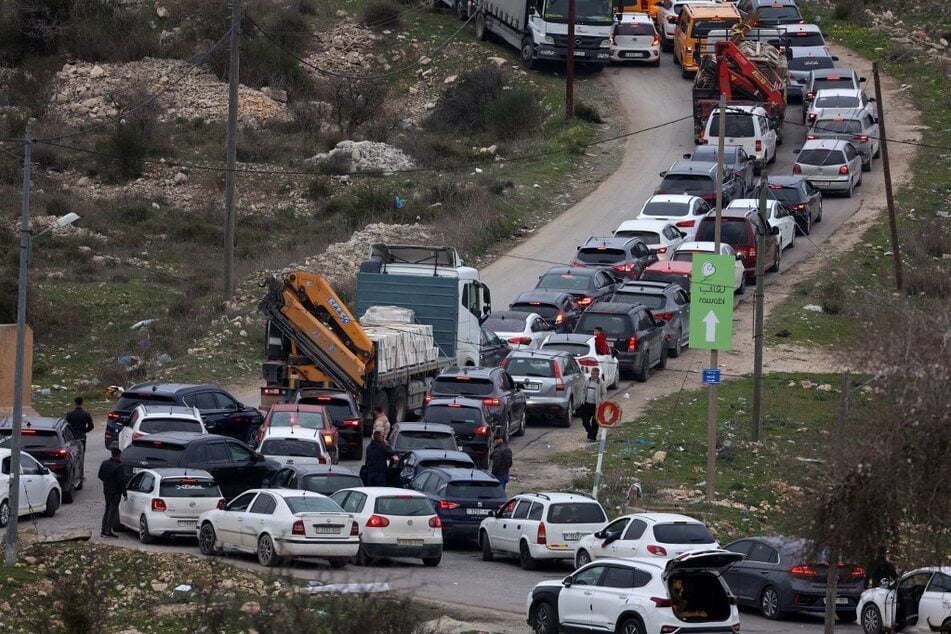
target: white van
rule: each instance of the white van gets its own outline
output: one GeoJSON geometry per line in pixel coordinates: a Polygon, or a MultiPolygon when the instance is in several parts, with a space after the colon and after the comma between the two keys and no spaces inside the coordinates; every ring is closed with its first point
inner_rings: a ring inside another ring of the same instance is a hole
{"type": "MultiPolygon", "coordinates": [[[[728,107],[725,116],[725,145],[740,145],[754,160],[754,169],[757,175],[765,164],[775,161],[778,141],[776,130],[771,125],[766,111],[762,106],[738,105],[728,107]]],[[[704,143],[718,143],[720,111],[717,107],[710,114],[705,125],[704,143]]]]}

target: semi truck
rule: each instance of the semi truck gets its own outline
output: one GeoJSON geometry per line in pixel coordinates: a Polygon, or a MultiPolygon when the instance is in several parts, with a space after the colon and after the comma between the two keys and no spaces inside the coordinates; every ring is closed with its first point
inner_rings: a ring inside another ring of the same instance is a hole
{"type": "Polygon", "coordinates": [[[357,279],[357,320],[323,276],[300,271],[267,281],[268,291],[258,306],[266,318],[265,360],[263,367],[262,407],[292,399],[296,390],[310,387],[343,390],[353,397],[365,422],[374,407],[381,407],[394,422],[405,420],[409,412],[420,410],[432,379],[448,365],[480,365],[482,323],[491,311],[489,289],[479,281],[478,269],[465,266],[453,247],[373,244],[370,248],[369,259],[361,264],[357,279]]]}
{"type": "MultiPolygon", "coordinates": [[[[563,61],[567,59],[568,47],[568,10],[569,0],[471,0],[470,11],[474,13],[476,39],[484,41],[491,33],[520,51],[520,60],[525,67],[531,69],[540,61],[563,61]]],[[[574,57],[598,70],[610,61],[610,42],[615,23],[614,8],[611,0],[576,0],[574,57]]]]}

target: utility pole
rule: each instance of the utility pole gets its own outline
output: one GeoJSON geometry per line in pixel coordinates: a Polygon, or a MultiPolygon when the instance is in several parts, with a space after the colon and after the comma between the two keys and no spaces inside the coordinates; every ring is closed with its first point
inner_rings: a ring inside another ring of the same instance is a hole
{"type": "MultiPolygon", "coordinates": [[[[824,634],[834,634],[836,621],[835,598],[837,593],[838,563],[841,558],[840,549],[836,543],[828,544],[829,550],[829,566],[827,571],[824,620],[824,634]]],[[[847,370],[843,375],[842,380],[839,415],[836,428],[834,441],[837,447],[845,441],[846,425],[849,413],[851,383],[850,374],[847,370]]],[[[840,468],[837,462],[833,462],[833,469],[840,468]]]]}
{"type": "Polygon", "coordinates": [[[897,232],[896,216],[889,162],[883,102],[879,74],[879,66],[876,61],[873,65],[873,74],[875,86],[876,104],[879,128],[879,136],[887,205],[889,218],[889,224],[896,288],[901,291],[903,287],[902,270],[900,248],[897,232]]]}
{"type": "MultiPolygon", "coordinates": [[[[717,415],[718,383],[709,384],[708,392],[707,466],[706,473],[706,502],[713,502],[715,497],[716,481],[716,451],[718,422],[717,415]]],[[[717,163],[717,170],[714,253],[719,256],[721,241],[721,229],[723,198],[725,132],[726,101],[725,93],[720,93],[719,108],[717,163]]],[[[718,349],[710,349],[710,369],[718,369],[718,349]]]]}
{"type": "Polygon", "coordinates": [[[231,299],[234,291],[233,272],[235,221],[234,201],[235,197],[236,165],[236,133],[238,110],[240,26],[241,12],[240,0],[230,0],[232,11],[231,15],[228,112],[226,146],[225,218],[224,273],[224,282],[223,287],[225,299],[231,299]]]}
{"type": "Polygon", "coordinates": [[[752,442],[758,442],[762,431],[761,414],[762,386],[763,333],[764,293],[764,260],[766,236],[766,231],[770,228],[766,217],[767,191],[768,186],[764,166],[760,182],[759,213],[761,226],[757,233],[757,253],[755,277],[754,310],[754,354],[752,422],[751,438],[752,442]]]}
{"type": "Polygon", "coordinates": [[[34,120],[30,119],[27,123],[24,134],[24,151],[18,285],[16,348],[11,438],[10,449],[11,453],[10,464],[9,519],[7,528],[6,565],[13,566],[16,562],[20,480],[21,476],[19,468],[22,438],[21,434],[22,426],[25,352],[26,310],[28,274],[28,266],[32,236],[30,232],[29,219],[31,180],[31,161],[33,138],[32,126],[34,120]]]}
{"type": "Polygon", "coordinates": [[[573,118],[573,100],[574,78],[574,48],[575,32],[576,10],[576,0],[568,0],[567,48],[566,73],[566,105],[565,116],[566,122],[573,118]]]}

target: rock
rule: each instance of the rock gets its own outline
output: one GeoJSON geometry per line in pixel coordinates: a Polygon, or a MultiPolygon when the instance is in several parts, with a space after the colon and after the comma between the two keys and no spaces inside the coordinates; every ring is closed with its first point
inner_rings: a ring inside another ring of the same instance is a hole
{"type": "Polygon", "coordinates": [[[657,464],[663,463],[666,459],[667,455],[667,451],[659,450],[654,453],[651,459],[651,462],[657,464]]]}
{"type": "Polygon", "coordinates": [[[493,56],[488,58],[488,60],[500,67],[505,65],[507,62],[504,58],[493,56]]]}
{"type": "Polygon", "coordinates": [[[344,18],[348,16],[348,15],[347,11],[340,9],[338,9],[335,14],[337,18],[344,18]]]}
{"type": "Polygon", "coordinates": [[[261,613],[261,607],[259,603],[255,601],[248,601],[241,606],[240,611],[245,614],[253,615],[261,613]]]}
{"type": "Polygon", "coordinates": [[[939,43],[945,48],[949,47],[949,40],[943,37],[939,39],[939,43]]]}
{"type": "Polygon", "coordinates": [[[365,141],[356,142],[349,140],[339,142],[331,152],[314,156],[308,161],[317,163],[330,162],[345,168],[350,172],[381,172],[385,173],[407,169],[415,167],[413,160],[399,149],[384,143],[365,141]]]}
{"type": "Polygon", "coordinates": [[[288,98],[287,90],[278,89],[270,87],[265,87],[261,89],[262,94],[280,103],[286,103],[288,98]]]}
{"type": "Polygon", "coordinates": [[[165,592],[168,588],[170,584],[156,581],[152,581],[151,586],[152,590],[156,592],[165,592]]]}
{"type": "Polygon", "coordinates": [[[106,74],[105,70],[99,65],[94,65],[89,72],[89,78],[96,79],[94,78],[99,78],[106,74]]]}
{"type": "Polygon", "coordinates": [[[449,84],[453,83],[457,80],[458,76],[456,75],[450,75],[444,79],[444,84],[449,84]]]}
{"type": "Polygon", "coordinates": [[[156,5],[155,10],[156,16],[160,18],[167,18],[169,15],[169,10],[165,7],[160,5],[156,5]]]}
{"type": "Polygon", "coordinates": [[[173,182],[177,185],[185,184],[188,180],[188,176],[182,172],[177,172],[173,178],[173,182]]]}
{"type": "Polygon", "coordinates": [[[151,206],[154,210],[158,210],[160,209],[160,205],[156,202],[152,202],[151,205],[151,206]]]}
{"type": "Polygon", "coordinates": [[[79,187],[86,187],[90,185],[92,180],[88,177],[84,176],[77,181],[76,185],[79,187]]]}
{"type": "Polygon", "coordinates": [[[434,102],[427,102],[424,106],[426,110],[432,110],[436,108],[436,103],[434,102]]]}
{"type": "Polygon", "coordinates": [[[243,338],[249,337],[248,336],[248,332],[245,330],[243,329],[239,331],[239,336],[243,338]]]}
{"type": "Polygon", "coordinates": [[[428,65],[432,63],[432,59],[424,56],[417,62],[421,65],[428,65]]]}
{"type": "Polygon", "coordinates": [[[820,384],[816,389],[817,391],[826,392],[832,392],[833,388],[831,384],[820,384]]]}

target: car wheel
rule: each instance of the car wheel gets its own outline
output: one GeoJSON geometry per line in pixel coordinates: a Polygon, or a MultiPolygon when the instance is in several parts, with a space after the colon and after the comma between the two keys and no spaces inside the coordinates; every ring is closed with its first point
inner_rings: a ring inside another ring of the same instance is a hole
{"type": "Polygon", "coordinates": [[[0,528],[4,528],[8,525],[10,517],[10,509],[8,500],[4,500],[3,502],[0,502],[0,528]]]}
{"type": "Polygon", "coordinates": [[[210,522],[205,522],[200,528],[198,536],[199,549],[202,554],[206,556],[213,556],[218,553],[218,549],[216,545],[216,532],[213,526],[210,522]]]}
{"type": "Polygon", "coordinates": [[[541,601],[534,606],[533,611],[533,630],[535,634],[556,634],[559,630],[559,625],[557,621],[557,615],[554,607],[549,601],[541,601]]]}
{"type": "Polygon", "coordinates": [[[481,11],[476,15],[474,28],[475,30],[475,36],[478,41],[484,41],[488,39],[488,32],[486,28],[485,14],[481,11]]]}
{"type": "Polygon", "coordinates": [[[524,570],[535,570],[537,567],[537,561],[532,556],[527,543],[523,541],[520,543],[519,554],[519,563],[524,570]]]}
{"type": "Polygon", "coordinates": [[[781,263],[781,250],[778,245],[777,245],[773,263],[769,269],[770,272],[779,272],[781,263]]]}
{"type": "Polygon", "coordinates": [[[441,561],[441,554],[434,557],[426,557],[422,558],[423,564],[427,567],[435,567],[439,565],[441,561]]]}
{"type": "Polygon", "coordinates": [[[258,560],[261,565],[267,567],[272,567],[277,566],[282,559],[276,554],[274,542],[270,535],[265,533],[260,536],[258,540],[257,553],[258,560]]]}
{"type": "Polygon", "coordinates": [[[635,380],[642,383],[647,381],[650,375],[649,355],[649,351],[645,350],[642,355],[642,360],[641,367],[635,375],[635,380]]]}
{"type": "Polygon", "coordinates": [[[660,359],[657,366],[657,369],[662,370],[666,369],[667,365],[668,357],[668,348],[665,344],[661,349],[660,359]]]}
{"type": "Polygon", "coordinates": [[[871,157],[870,157],[867,163],[863,161],[862,163],[861,161],[861,171],[866,172],[870,172],[872,168],[872,161],[871,157]]]}
{"type": "Polygon", "coordinates": [[[563,427],[570,427],[571,421],[573,416],[574,410],[573,400],[570,397],[563,417],[560,421],[560,425],[563,427]]]}
{"type": "Polygon", "coordinates": [[[491,562],[494,560],[494,556],[488,535],[483,531],[480,535],[480,543],[482,554],[482,560],[486,562],[491,562]]]}
{"type": "Polygon", "coordinates": [[[53,517],[60,506],[60,492],[54,489],[48,495],[46,502],[46,507],[44,511],[44,516],[49,517],[53,517]]]}
{"type": "Polygon", "coordinates": [[[782,612],[780,608],[780,600],[777,592],[773,586],[767,586],[762,592],[760,600],[760,606],[761,612],[765,618],[772,620],[778,620],[782,618],[782,612]]]}
{"type": "Polygon", "coordinates": [[[592,561],[591,557],[587,550],[582,549],[576,554],[575,565],[576,569],[580,568],[586,565],[592,561]]]}
{"type": "Polygon", "coordinates": [[[348,562],[348,558],[344,557],[332,557],[328,559],[330,567],[334,569],[339,569],[345,567],[348,562]]]}
{"type": "Polygon", "coordinates": [[[855,185],[852,181],[850,176],[849,183],[849,185],[846,193],[846,197],[848,198],[852,198],[853,196],[855,185]]]}
{"type": "Polygon", "coordinates": [[[523,66],[528,70],[532,70],[536,66],[536,61],[534,58],[534,44],[531,36],[527,36],[521,41],[520,56],[520,60],[523,66]]]}
{"type": "Polygon", "coordinates": [[[741,295],[745,294],[746,290],[746,285],[747,285],[745,273],[741,275],[740,285],[735,294],[741,295]]]}
{"type": "Polygon", "coordinates": [[[517,429],[514,434],[516,436],[524,436],[526,429],[526,415],[524,410],[520,418],[519,425],[517,429]]]}
{"type": "Polygon", "coordinates": [[[359,545],[358,551],[355,557],[355,564],[359,566],[368,566],[372,564],[373,559],[367,552],[362,544],[359,545]]]}
{"type": "Polygon", "coordinates": [[[618,363],[615,373],[614,379],[611,385],[608,386],[608,389],[614,390],[619,387],[620,379],[620,367],[618,363]]]}
{"type": "Polygon", "coordinates": [[[74,500],[75,482],[71,481],[68,488],[63,489],[62,494],[62,498],[64,503],[71,504],[74,500]]]}
{"type": "Polygon", "coordinates": [[[680,356],[682,351],[682,330],[679,328],[674,339],[674,343],[673,347],[668,348],[670,358],[671,357],[676,358],[680,356]]]}
{"type": "Polygon", "coordinates": [[[151,544],[156,540],[150,533],[146,517],[143,514],[140,518],[139,523],[138,535],[140,543],[145,544],[151,544]]]}
{"type": "Polygon", "coordinates": [[[807,211],[806,217],[802,233],[807,236],[811,234],[813,221],[811,213],[807,211]]]}
{"type": "Polygon", "coordinates": [[[862,608],[860,622],[862,630],[865,634],[882,634],[883,630],[883,624],[881,614],[878,608],[873,604],[869,603],[862,608]]]}
{"type": "Polygon", "coordinates": [[[645,634],[646,631],[639,617],[627,617],[617,629],[618,634],[645,634]]]}

